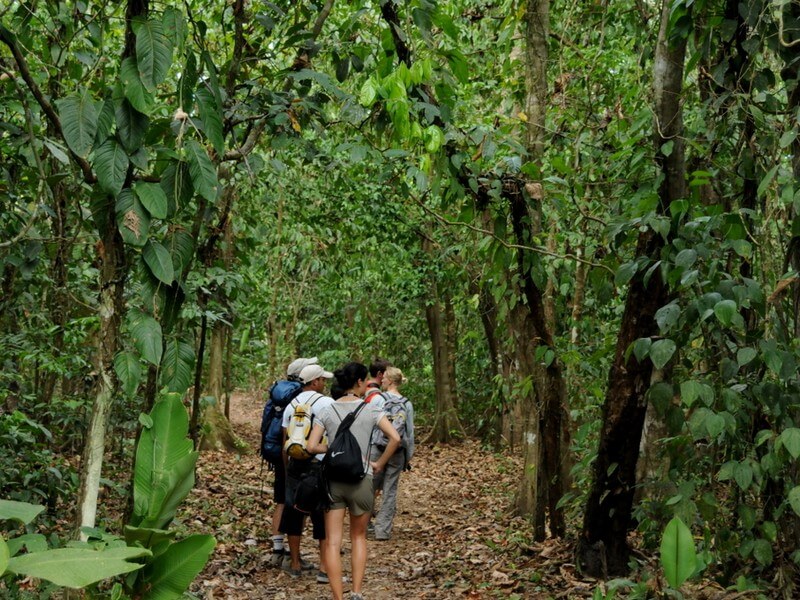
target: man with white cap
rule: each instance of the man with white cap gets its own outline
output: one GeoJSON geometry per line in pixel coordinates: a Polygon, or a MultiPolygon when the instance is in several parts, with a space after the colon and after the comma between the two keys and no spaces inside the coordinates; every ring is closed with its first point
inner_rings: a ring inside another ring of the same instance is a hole
{"type": "MultiPolygon", "coordinates": [[[[305,515],[292,506],[295,492],[302,476],[312,470],[320,468],[324,453],[304,459],[287,458],[286,504],[284,508],[279,530],[288,536],[290,555],[290,561],[284,560],[283,568],[293,578],[299,577],[303,568],[314,568],[302,561],[300,554],[300,544],[305,515]]],[[[285,436],[298,406],[304,405],[310,409],[312,423],[323,411],[335,401],[322,393],[328,379],[333,379],[333,374],[316,364],[316,357],[313,363],[306,364],[299,372],[298,378],[302,386],[302,392],[285,408],[283,416],[283,425],[285,436]]],[[[313,536],[320,544],[320,566],[317,575],[317,583],[328,583],[327,571],[322,550],[323,543],[325,538],[324,515],[323,511],[312,511],[310,515],[313,526],[313,536]]]]}
{"type": "MultiPolygon", "coordinates": [[[[273,546],[272,556],[269,563],[273,566],[281,567],[284,559],[288,554],[284,549],[284,536],[279,530],[285,503],[286,483],[286,466],[283,460],[269,461],[275,474],[273,487],[275,507],[272,520],[272,534],[271,538],[273,546]]],[[[309,358],[298,358],[290,363],[287,368],[287,380],[300,383],[300,373],[303,368],[318,362],[317,356],[309,358]]],[[[273,395],[273,391],[279,386],[277,381],[271,385],[269,392],[271,398],[274,403],[276,399],[273,395]]],[[[282,414],[276,414],[276,418],[282,418],[282,414]]]]}

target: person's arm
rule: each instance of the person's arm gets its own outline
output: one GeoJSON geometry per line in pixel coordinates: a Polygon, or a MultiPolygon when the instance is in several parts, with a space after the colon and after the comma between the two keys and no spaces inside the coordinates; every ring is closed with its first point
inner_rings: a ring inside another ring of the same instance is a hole
{"type": "Polygon", "coordinates": [[[387,438],[388,442],[384,451],[376,461],[371,462],[372,467],[374,472],[382,471],[388,461],[399,447],[401,441],[398,433],[384,414],[378,422],[377,426],[384,434],[387,438]]]}
{"type": "Polygon", "coordinates": [[[322,454],[326,453],[328,448],[327,444],[321,442],[325,431],[324,426],[320,424],[315,424],[310,432],[307,447],[308,451],[312,454],[322,454]]]}
{"type": "Polygon", "coordinates": [[[406,462],[409,463],[413,457],[415,448],[414,425],[414,411],[413,406],[410,401],[406,401],[406,410],[407,414],[406,425],[406,462]]]}

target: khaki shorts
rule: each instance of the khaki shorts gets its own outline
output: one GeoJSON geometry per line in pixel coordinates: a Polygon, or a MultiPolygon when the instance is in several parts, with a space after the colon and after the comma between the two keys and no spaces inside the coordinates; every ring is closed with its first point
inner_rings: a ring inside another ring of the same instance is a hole
{"type": "Polygon", "coordinates": [[[363,480],[356,484],[352,484],[337,482],[329,482],[331,502],[329,509],[338,509],[347,508],[352,516],[359,516],[365,513],[371,513],[374,505],[373,481],[371,476],[365,476],[363,480]]]}

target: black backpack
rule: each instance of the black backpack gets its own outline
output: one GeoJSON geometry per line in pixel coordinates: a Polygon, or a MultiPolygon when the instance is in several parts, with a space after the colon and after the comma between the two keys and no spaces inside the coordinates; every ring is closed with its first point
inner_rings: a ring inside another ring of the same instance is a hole
{"type": "Polygon", "coordinates": [[[367,405],[363,401],[357,408],[342,419],[337,411],[332,407],[337,416],[340,420],[340,424],[334,439],[329,445],[323,461],[323,469],[325,480],[350,484],[360,482],[366,474],[362,457],[362,452],[357,440],[350,430],[351,426],[361,411],[367,405]]]}
{"type": "Polygon", "coordinates": [[[270,387],[268,400],[262,413],[261,432],[261,441],[259,453],[264,460],[274,464],[282,459],[283,432],[282,427],[282,420],[283,410],[302,390],[301,383],[294,381],[281,380],[276,382],[270,387]]]}

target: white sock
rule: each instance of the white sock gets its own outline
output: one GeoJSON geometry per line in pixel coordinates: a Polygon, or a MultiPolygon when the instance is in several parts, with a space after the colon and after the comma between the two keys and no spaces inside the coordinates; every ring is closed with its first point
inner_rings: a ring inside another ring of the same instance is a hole
{"type": "Polygon", "coordinates": [[[273,552],[283,551],[284,547],[284,535],[276,535],[272,536],[273,552]]]}

